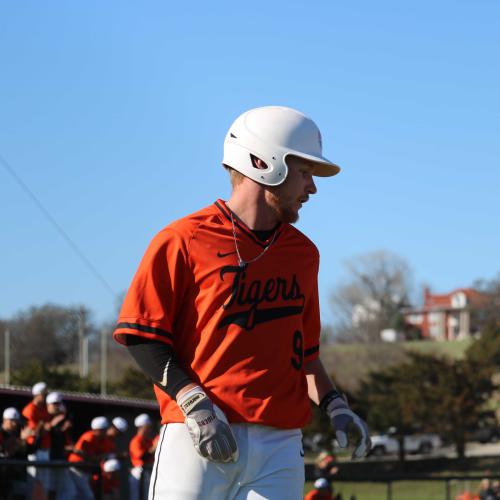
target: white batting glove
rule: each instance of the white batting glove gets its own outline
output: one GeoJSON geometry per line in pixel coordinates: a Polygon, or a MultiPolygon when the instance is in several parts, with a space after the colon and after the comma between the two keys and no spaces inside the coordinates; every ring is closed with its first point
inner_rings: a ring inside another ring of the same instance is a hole
{"type": "Polygon", "coordinates": [[[181,396],[177,402],[185,417],[185,421],[193,442],[195,448],[200,455],[210,461],[217,462],[236,462],[238,459],[238,448],[230,427],[224,414],[208,397],[201,387],[197,386],[181,396]]]}
{"type": "Polygon", "coordinates": [[[371,447],[371,441],[366,423],[350,409],[343,397],[336,391],[332,389],[322,400],[320,406],[329,416],[335,431],[337,442],[342,449],[348,446],[348,430],[354,430],[359,436],[357,446],[353,452],[352,458],[360,458],[366,455],[369,451],[371,447]]]}

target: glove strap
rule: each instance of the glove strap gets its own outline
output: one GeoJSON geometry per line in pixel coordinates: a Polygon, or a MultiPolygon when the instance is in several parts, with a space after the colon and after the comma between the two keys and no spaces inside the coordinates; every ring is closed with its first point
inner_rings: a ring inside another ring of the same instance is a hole
{"type": "Polygon", "coordinates": [[[327,412],[330,405],[333,401],[339,398],[345,405],[345,401],[343,397],[336,389],[332,389],[324,395],[320,402],[319,406],[323,411],[327,412]]]}
{"type": "Polygon", "coordinates": [[[206,394],[201,387],[198,386],[191,389],[181,396],[177,402],[184,415],[187,416],[198,404],[204,400],[208,399],[206,394]]]}

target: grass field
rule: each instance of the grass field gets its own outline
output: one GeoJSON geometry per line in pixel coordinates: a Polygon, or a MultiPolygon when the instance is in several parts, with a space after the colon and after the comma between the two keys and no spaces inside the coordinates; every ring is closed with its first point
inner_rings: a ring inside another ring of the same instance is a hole
{"type": "Polygon", "coordinates": [[[410,351],[415,351],[458,359],[464,356],[466,350],[471,344],[470,340],[464,341],[449,341],[445,342],[431,341],[415,341],[392,343],[378,343],[374,344],[366,343],[325,345],[321,347],[321,358],[328,372],[334,373],[337,381],[344,390],[355,391],[360,381],[364,379],[372,371],[377,371],[383,368],[403,362],[406,358],[406,354],[410,351]]]}
{"type": "MultiPolygon", "coordinates": [[[[444,481],[398,481],[391,484],[392,492],[392,496],[388,497],[388,488],[386,484],[376,483],[355,483],[339,482],[334,485],[336,493],[341,493],[343,500],[350,500],[353,495],[356,500],[386,500],[391,497],[394,500],[442,500],[446,499],[446,485],[444,481]]],[[[453,499],[464,491],[468,491],[478,493],[480,484],[476,481],[455,481],[450,484],[450,498],[453,499]]],[[[312,483],[306,483],[305,493],[312,489],[312,483]]]]}
{"type": "Polygon", "coordinates": [[[361,354],[365,351],[374,349],[377,351],[393,352],[398,351],[416,351],[424,353],[447,356],[453,358],[462,358],[466,350],[472,343],[472,339],[466,339],[468,340],[454,341],[409,341],[393,343],[380,343],[376,344],[370,343],[339,343],[332,345],[322,346],[322,351],[328,353],[334,351],[340,354],[361,354]]]}
{"type": "Polygon", "coordinates": [[[410,341],[402,343],[404,349],[408,351],[415,351],[427,354],[433,354],[445,356],[455,359],[459,359],[463,358],[468,347],[472,344],[473,340],[468,338],[468,340],[439,342],[437,341],[410,341]]]}

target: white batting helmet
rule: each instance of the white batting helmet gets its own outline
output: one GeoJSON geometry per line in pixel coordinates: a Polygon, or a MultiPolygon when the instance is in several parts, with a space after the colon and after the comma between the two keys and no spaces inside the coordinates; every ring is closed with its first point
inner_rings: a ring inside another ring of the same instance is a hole
{"type": "Polygon", "coordinates": [[[91,422],[91,429],[94,430],[104,430],[109,428],[109,422],[107,418],[103,416],[100,416],[93,418],[91,422]]]}
{"type": "Polygon", "coordinates": [[[134,425],[137,427],[141,427],[147,425],[151,425],[152,423],[151,419],[148,414],[143,413],[137,416],[134,421],[134,425]]]}
{"type": "Polygon", "coordinates": [[[119,416],[112,419],[112,425],[121,432],[124,433],[128,430],[128,425],[127,421],[123,418],[119,416]]]}
{"type": "Polygon", "coordinates": [[[20,420],[20,416],[19,412],[16,408],[12,407],[11,407],[4,409],[3,415],[3,419],[6,420],[20,420]]]}
{"type": "Polygon", "coordinates": [[[224,151],[223,164],[232,168],[259,183],[269,186],[276,186],[285,181],[288,171],[286,156],[295,156],[305,160],[314,167],[313,175],[325,177],[335,175],[340,171],[340,167],[322,156],[322,145],[321,134],[317,126],[314,122],[299,111],[287,107],[277,106],[268,106],[249,110],[238,117],[230,127],[224,142],[224,151]],[[267,168],[263,169],[256,168],[252,159],[252,155],[266,162],[267,168]]]}
{"type": "Polygon", "coordinates": [[[120,462],[116,459],[107,459],[102,465],[102,467],[103,471],[108,472],[115,472],[120,470],[121,466],[120,462]]]}

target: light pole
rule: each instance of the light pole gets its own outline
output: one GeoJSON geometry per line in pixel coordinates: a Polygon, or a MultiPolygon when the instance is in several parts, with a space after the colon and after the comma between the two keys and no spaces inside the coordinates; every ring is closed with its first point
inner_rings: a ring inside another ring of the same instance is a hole
{"type": "Polygon", "coordinates": [[[85,318],[85,311],[82,306],[78,312],[78,330],[79,352],[79,361],[78,359],[80,377],[87,377],[89,373],[88,358],[88,338],[85,334],[86,325],[85,318]]]}
{"type": "Polygon", "coordinates": [[[4,331],[4,373],[5,371],[4,377],[4,381],[5,385],[10,385],[10,332],[8,328],[4,331]]]}
{"type": "Polygon", "coordinates": [[[106,328],[103,327],[101,331],[101,361],[100,366],[101,392],[100,390],[101,395],[107,395],[107,333],[106,328]]]}

